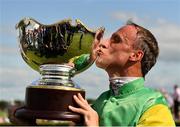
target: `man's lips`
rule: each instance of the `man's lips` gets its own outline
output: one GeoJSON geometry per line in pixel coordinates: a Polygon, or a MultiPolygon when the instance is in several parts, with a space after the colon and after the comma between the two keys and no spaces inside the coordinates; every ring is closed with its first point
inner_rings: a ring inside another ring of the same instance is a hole
{"type": "Polygon", "coordinates": [[[99,56],[103,55],[103,52],[100,50],[97,51],[97,56],[99,56]]]}

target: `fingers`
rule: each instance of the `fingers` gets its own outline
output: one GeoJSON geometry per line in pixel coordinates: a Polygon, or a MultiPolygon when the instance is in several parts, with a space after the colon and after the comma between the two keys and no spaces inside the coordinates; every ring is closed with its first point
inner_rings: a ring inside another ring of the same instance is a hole
{"type": "Polygon", "coordinates": [[[89,109],[90,111],[90,107],[88,103],[82,96],[79,92],[76,97],[76,95],[73,96],[73,97],[76,102],[80,107],[81,108],[77,108],[75,107],[69,106],[69,109],[73,111],[74,112],[80,113],[81,114],[85,114],[89,109]]]}
{"type": "Polygon", "coordinates": [[[67,63],[68,66],[75,67],[75,64],[72,62],[67,63]]]}
{"type": "Polygon", "coordinates": [[[69,109],[74,112],[78,113],[83,114],[85,115],[86,111],[80,108],[76,108],[72,106],[69,106],[69,109]]]}
{"type": "Polygon", "coordinates": [[[88,105],[89,105],[87,101],[87,100],[84,99],[80,93],[78,93],[78,98],[83,102],[88,105]]]}
{"type": "Polygon", "coordinates": [[[88,110],[88,106],[89,106],[84,100],[81,95],[78,96],[74,95],[73,97],[77,104],[83,109],[88,110]],[[78,97],[81,96],[81,99],[78,97]],[[83,100],[82,101],[82,99],[83,99],[83,100]]]}
{"type": "Polygon", "coordinates": [[[88,102],[87,104],[86,102],[83,97],[82,97],[80,93],[78,93],[77,97],[75,94],[73,97],[76,102],[80,107],[81,108],[72,107],[74,106],[69,106],[69,109],[73,111],[74,112],[82,114],[86,115],[85,114],[87,110],[87,106],[88,102]]]}

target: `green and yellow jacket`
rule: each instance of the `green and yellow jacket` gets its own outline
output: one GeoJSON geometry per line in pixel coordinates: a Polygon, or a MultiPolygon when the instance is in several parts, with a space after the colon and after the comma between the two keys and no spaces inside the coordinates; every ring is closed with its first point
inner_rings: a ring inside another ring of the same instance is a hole
{"type": "Polygon", "coordinates": [[[92,107],[96,110],[99,116],[99,121],[101,126],[175,126],[171,113],[167,105],[165,98],[160,93],[149,88],[144,87],[144,78],[140,78],[138,79],[133,81],[123,85],[123,86],[119,88],[119,94],[115,96],[114,95],[112,89],[109,90],[100,95],[100,96],[95,102],[92,107]]]}

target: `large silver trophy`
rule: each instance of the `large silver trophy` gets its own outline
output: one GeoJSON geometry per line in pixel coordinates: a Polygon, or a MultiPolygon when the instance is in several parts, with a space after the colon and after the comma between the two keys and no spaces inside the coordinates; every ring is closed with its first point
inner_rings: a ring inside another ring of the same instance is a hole
{"type": "Polygon", "coordinates": [[[19,118],[23,118],[31,120],[41,119],[60,120],[65,120],[72,121],[77,123],[82,121],[82,116],[76,113],[69,111],[68,106],[71,105],[77,107],[78,106],[73,99],[73,94],[81,93],[85,98],[85,91],[77,86],[71,79],[71,77],[78,73],[79,73],[86,69],[94,62],[91,58],[90,52],[91,48],[96,32],[89,29],[79,20],[75,20],[76,22],[73,26],[70,20],[63,20],[54,24],[50,25],[44,25],[30,18],[24,18],[16,25],[16,29],[18,29],[19,33],[19,40],[20,50],[22,57],[27,64],[32,68],[40,73],[41,75],[40,79],[30,84],[26,89],[25,103],[24,107],[17,109],[14,115],[19,118]],[[74,67],[68,65],[69,61],[73,61],[75,65],[74,67]]]}

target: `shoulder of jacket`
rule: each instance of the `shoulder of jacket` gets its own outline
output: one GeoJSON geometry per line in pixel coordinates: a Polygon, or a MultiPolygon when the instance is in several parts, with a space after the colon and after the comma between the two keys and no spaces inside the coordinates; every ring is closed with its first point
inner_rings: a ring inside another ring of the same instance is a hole
{"type": "Polygon", "coordinates": [[[167,106],[167,102],[163,95],[162,94],[162,93],[157,90],[156,90],[149,88],[145,88],[145,90],[144,99],[145,97],[143,112],[150,108],[150,107],[154,106],[158,104],[161,104],[167,106]]]}

